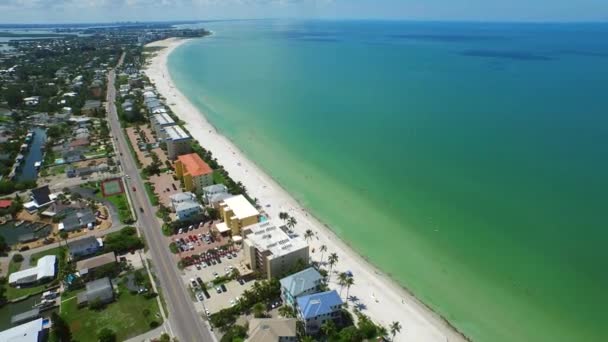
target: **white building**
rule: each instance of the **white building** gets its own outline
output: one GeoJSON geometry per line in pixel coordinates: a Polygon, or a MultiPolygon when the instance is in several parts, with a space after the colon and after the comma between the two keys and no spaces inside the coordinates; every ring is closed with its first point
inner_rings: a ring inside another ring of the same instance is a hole
{"type": "Polygon", "coordinates": [[[162,132],[167,146],[167,156],[169,160],[174,160],[180,155],[188,153],[191,151],[191,146],[190,144],[192,139],[189,134],[184,131],[180,126],[174,125],[163,128],[162,132]]]}
{"type": "Polygon", "coordinates": [[[291,269],[300,261],[308,265],[309,257],[309,246],[302,238],[298,237],[291,238],[288,234],[278,227],[271,221],[267,221],[247,226],[242,229],[243,239],[243,247],[245,259],[249,264],[252,270],[258,270],[267,276],[268,279],[281,276],[291,269]]]}
{"type": "Polygon", "coordinates": [[[45,336],[48,335],[46,330],[50,328],[52,323],[49,319],[38,318],[38,319],[22,324],[0,332],[0,341],[5,342],[33,342],[46,341],[45,336]]]}
{"type": "Polygon", "coordinates": [[[190,192],[183,192],[185,193],[180,193],[170,196],[171,203],[172,207],[175,212],[178,219],[181,220],[185,220],[192,217],[197,215],[203,212],[203,208],[198,201],[196,195],[190,192]]]}
{"type": "Polygon", "coordinates": [[[165,113],[163,114],[157,114],[152,116],[151,121],[153,128],[156,133],[159,140],[164,138],[164,134],[163,129],[167,127],[172,126],[176,124],[175,122],[170,115],[169,115],[165,113]]]}
{"type": "Polygon", "coordinates": [[[9,284],[12,286],[16,286],[29,285],[46,281],[54,278],[56,274],[56,269],[57,257],[54,255],[48,255],[39,259],[36,266],[28,269],[12,273],[9,276],[9,284]]]}

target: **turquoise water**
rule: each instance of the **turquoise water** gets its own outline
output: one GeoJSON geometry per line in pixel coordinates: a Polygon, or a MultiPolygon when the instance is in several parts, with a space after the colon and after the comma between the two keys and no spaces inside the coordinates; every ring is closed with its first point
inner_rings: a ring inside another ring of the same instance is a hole
{"type": "Polygon", "coordinates": [[[176,50],[169,59],[171,73],[180,90],[209,115],[208,119],[349,244],[476,341],[605,341],[608,333],[608,271],[606,195],[608,188],[608,97],[606,93],[608,74],[608,24],[555,25],[379,22],[365,21],[256,21],[206,24],[216,35],[189,43],[176,50]]]}

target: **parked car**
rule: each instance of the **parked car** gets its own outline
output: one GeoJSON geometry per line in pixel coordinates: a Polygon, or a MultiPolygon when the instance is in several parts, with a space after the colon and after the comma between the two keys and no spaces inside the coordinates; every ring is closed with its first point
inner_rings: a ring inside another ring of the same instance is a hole
{"type": "Polygon", "coordinates": [[[218,287],[220,286],[216,287],[216,292],[218,293],[222,293],[222,291],[220,287],[218,287]]]}
{"type": "Polygon", "coordinates": [[[245,282],[241,277],[240,279],[239,277],[238,282],[240,285],[244,285],[245,283],[245,282]]]}
{"type": "Polygon", "coordinates": [[[227,289],[225,285],[223,284],[221,284],[220,287],[221,288],[223,292],[227,292],[227,289]]]}
{"type": "Polygon", "coordinates": [[[203,301],[204,300],[204,296],[203,293],[199,293],[198,292],[197,297],[199,301],[203,301]]]}
{"type": "Polygon", "coordinates": [[[191,283],[191,286],[194,288],[198,286],[196,281],[192,278],[190,279],[191,283]]]}

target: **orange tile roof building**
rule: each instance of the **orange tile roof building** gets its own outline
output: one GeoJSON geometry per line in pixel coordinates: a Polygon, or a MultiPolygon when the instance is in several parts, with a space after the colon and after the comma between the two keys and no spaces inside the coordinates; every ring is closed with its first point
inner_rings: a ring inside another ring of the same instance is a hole
{"type": "Polygon", "coordinates": [[[175,168],[177,176],[183,181],[186,191],[202,193],[203,188],[213,184],[213,171],[209,165],[202,160],[198,154],[194,153],[189,153],[191,154],[179,155],[175,163],[175,168]]]}

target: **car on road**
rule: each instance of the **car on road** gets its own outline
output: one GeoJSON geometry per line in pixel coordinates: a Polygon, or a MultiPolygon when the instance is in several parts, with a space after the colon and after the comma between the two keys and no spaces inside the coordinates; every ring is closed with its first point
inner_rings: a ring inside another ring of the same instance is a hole
{"type": "Polygon", "coordinates": [[[132,188],[133,193],[134,192],[136,192],[136,189],[134,185],[132,188]]]}
{"type": "Polygon", "coordinates": [[[144,213],[144,211],[143,207],[141,207],[139,208],[141,213],[144,213]]]}

